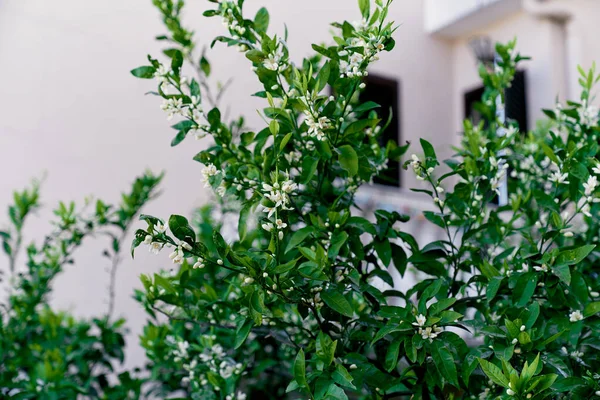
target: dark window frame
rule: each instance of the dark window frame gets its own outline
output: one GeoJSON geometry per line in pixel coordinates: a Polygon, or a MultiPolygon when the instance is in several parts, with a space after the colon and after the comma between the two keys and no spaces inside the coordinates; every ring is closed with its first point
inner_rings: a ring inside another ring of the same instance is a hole
{"type": "MultiPolygon", "coordinates": [[[[387,120],[389,115],[390,104],[392,109],[392,118],[388,127],[380,136],[380,145],[385,146],[389,140],[393,140],[400,146],[402,135],[401,122],[401,87],[401,81],[392,77],[370,73],[363,81],[366,85],[360,96],[360,102],[373,101],[382,106],[377,111],[384,124],[387,120]],[[389,93],[377,97],[378,93],[369,95],[369,90],[374,87],[381,89],[389,90],[389,93]],[[382,96],[386,96],[392,100],[382,105],[382,96]]],[[[388,169],[381,172],[382,178],[387,175],[388,179],[375,178],[373,183],[392,188],[402,188],[401,165],[399,161],[388,161],[388,169]]]]}

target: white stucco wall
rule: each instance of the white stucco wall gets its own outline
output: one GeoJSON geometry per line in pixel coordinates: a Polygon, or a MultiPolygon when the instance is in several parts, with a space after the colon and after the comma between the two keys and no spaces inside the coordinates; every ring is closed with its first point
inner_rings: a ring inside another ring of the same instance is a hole
{"type": "MultiPolygon", "coordinates": [[[[13,189],[22,187],[47,170],[48,176],[43,188],[44,209],[28,224],[27,235],[38,239],[48,232],[47,218],[51,216],[51,208],[60,200],[81,200],[90,193],[110,201],[118,201],[120,192],[146,167],[167,172],[161,197],[147,207],[146,213],[164,216],[174,212],[186,214],[209,197],[200,180],[200,165],[190,158],[208,143],[189,140],[175,149],[168,147],[173,133],[159,108],[159,99],[142,95],[154,87],[149,81],[136,80],[128,74],[131,68],[144,64],[146,53],[158,54],[159,45],[153,41],[154,35],[164,32],[150,0],[108,0],[97,2],[74,0],[6,0],[0,3],[0,76],[4,77],[0,90],[0,210],[5,210],[13,189]]],[[[444,148],[452,141],[451,76],[451,49],[442,41],[428,37],[424,32],[422,4],[412,2],[395,2],[392,15],[401,26],[396,35],[397,47],[393,53],[385,55],[372,71],[401,79],[401,129],[404,141],[427,137],[444,148]]],[[[289,0],[247,1],[249,12],[267,5],[271,12],[271,29],[283,32],[284,20],[288,26],[293,59],[298,61],[310,51],[310,43],[329,40],[329,21],[358,18],[355,2],[344,0],[307,0],[300,3],[289,0]]],[[[76,257],[77,262],[58,278],[52,298],[55,305],[85,316],[98,315],[106,310],[107,263],[100,255],[103,246],[97,242],[86,244],[76,257]]],[[[234,50],[219,46],[209,54],[216,79],[225,80],[233,76],[235,80],[224,101],[233,115],[246,114],[250,126],[261,128],[255,109],[264,106],[264,101],[248,96],[260,88],[250,72],[248,60],[234,50]]],[[[141,249],[134,262],[126,257],[118,273],[117,313],[126,317],[131,331],[128,365],[141,364],[143,355],[136,338],[146,317],[131,297],[133,287],[138,287],[138,276],[170,265],[166,256],[152,256],[141,249]]],[[[222,28],[218,19],[207,20],[200,15],[208,2],[191,2],[185,19],[196,27],[199,35],[207,44],[222,28]]]]}

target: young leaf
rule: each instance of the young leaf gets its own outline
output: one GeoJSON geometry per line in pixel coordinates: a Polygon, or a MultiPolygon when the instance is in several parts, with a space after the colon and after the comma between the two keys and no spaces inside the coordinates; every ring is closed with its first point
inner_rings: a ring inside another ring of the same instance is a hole
{"type": "Polygon", "coordinates": [[[440,340],[434,340],[431,346],[431,354],[437,368],[440,373],[449,383],[458,388],[459,386],[456,366],[451,352],[447,348],[445,343],[440,340]]]}
{"type": "Polygon", "coordinates": [[[156,70],[154,67],[150,66],[143,66],[134,69],[130,71],[132,75],[138,78],[147,79],[152,79],[156,70]]]}
{"type": "Polygon", "coordinates": [[[347,171],[350,176],[355,176],[358,172],[358,156],[356,152],[352,146],[348,145],[345,145],[338,148],[339,157],[339,161],[342,168],[347,171]]]}
{"type": "Polygon", "coordinates": [[[345,297],[338,290],[334,289],[330,289],[321,293],[321,297],[325,304],[332,309],[341,314],[348,317],[353,317],[354,313],[352,307],[345,297]]]}
{"type": "Polygon", "coordinates": [[[501,369],[492,363],[484,359],[478,358],[478,360],[483,371],[494,383],[508,389],[509,380],[503,373],[501,369]]]}

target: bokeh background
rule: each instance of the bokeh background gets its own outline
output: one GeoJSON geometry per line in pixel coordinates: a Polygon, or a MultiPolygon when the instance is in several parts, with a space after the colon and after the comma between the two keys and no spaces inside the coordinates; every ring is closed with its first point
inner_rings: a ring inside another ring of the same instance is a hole
{"type": "MultiPolygon", "coordinates": [[[[158,55],[162,46],[153,39],[165,31],[150,0],[0,0],[0,210],[6,209],[13,190],[23,188],[31,179],[46,176],[42,190],[44,208],[27,224],[26,236],[39,240],[52,229],[48,222],[58,201],[82,201],[90,195],[110,201],[118,201],[119,195],[144,168],[166,172],[161,194],[144,212],[165,217],[172,213],[188,214],[210,199],[209,189],[203,188],[200,177],[201,166],[191,158],[210,143],[189,138],[175,149],[168,146],[174,133],[159,107],[160,99],[143,94],[155,87],[153,82],[134,79],[128,71],[145,63],[147,54],[158,55]]],[[[393,132],[399,142],[414,141],[423,136],[434,143],[441,157],[452,154],[451,146],[459,141],[462,120],[470,111],[470,98],[478,91],[477,58],[491,51],[484,46],[486,41],[506,41],[518,36],[518,50],[534,59],[523,66],[524,76],[512,107],[529,128],[534,128],[543,107],[552,108],[556,100],[577,97],[577,64],[589,69],[594,60],[600,60],[600,0],[395,0],[391,17],[400,25],[395,36],[397,47],[372,67],[371,74],[395,84],[397,122],[393,132]],[[473,50],[473,38],[478,38],[478,52],[473,50]]],[[[292,59],[297,62],[311,52],[310,44],[330,41],[330,22],[360,18],[355,0],[246,0],[249,16],[264,5],[271,13],[270,32],[282,33],[287,24],[292,59]]],[[[81,316],[100,315],[107,310],[108,261],[101,257],[103,242],[88,242],[76,257],[76,262],[57,279],[51,304],[81,316]]],[[[233,80],[221,103],[231,116],[245,115],[250,128],[263,129],[255,110],[264,106],[264,100],[248,97],[260,89],[243,54],[219,45],[206,53],[213,66],[212,82],[233,80]]],[[[134,261],[126,257],[118,272],[116,313],[127,318],[130,331],[127,365],[140,365],[144,358],[136,340],[146,316],[131,297],[134,287],[140,287],[138,275],[171,267],[165,255],[153,256],[141,250],[134,261]]],[[[418,215],[424,206],[419,197],[407,189],[416,183],[409,173],[401,172],[398,186],[372,185],[361,192],[360,199],[365,203],[418,215]]],[[[201,13],[213,5],[205,0],[188,0],[185,22],[195,29],[200,49],[223,31],[220,20],[203,18],[201,13]]],[[[435,235],[416,217],[408,229],[422,236],[435,235]]],[[[0,217],[1,228],[8,217],[0,217]]]]}

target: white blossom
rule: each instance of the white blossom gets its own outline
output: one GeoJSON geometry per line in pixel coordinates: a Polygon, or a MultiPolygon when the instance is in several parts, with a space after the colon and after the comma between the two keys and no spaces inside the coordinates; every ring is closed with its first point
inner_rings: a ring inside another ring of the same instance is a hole
{"type": "Polygon", "coordinates": [[[157,233],[162,233],[166,232],[166,226],[159,221],[159,223],[158,221],[154,227],[154,229],[155,229],[157,233]]]}
{"type": "Polygon", "coordinates": [[[563,174],[559,171],[555,171],[549,178],[550,181],[555,182],[558,184],[567,184],[570,182],[566,180],[568,176],[568,172],[563,174]]]}
{"type": "Polygon", "coordinates": [[[425,325],[426,321],[427,318],[422,314],[420,314],[415,318],[416,320],[417,321],[412,323],[413,325],[421,327],[425,325]]]}
{"type": "Polygon", "coordinates": [[[569,318],[570,322],[575,322],[580,321],[584,319],[583,315],[580,310],[575,310],[569,314],[569,318]]]}
{"type": "Polygon", "coordinates": [[[162,249],[162,245],[158,242],[151,242],[149,246],[149,251],[154,254],[159,254],[160,250],[162,249]]]}
{"type": "Polygon", "coordinates": [[[184,107],[181,98],[168,98],[170,99],[165,99],[161,105],[161,109],[168,114],[167,119],[170,120],[176,115],[183,115],[183,111],[184,107]]]}
{"type": "Polygon", "coordinates": [[[210,187],[209,178],[218,174],[222,171],[218,170],[214,164],[209,164],[202,170],[203,180],[205,183],[205,187],[210,187]]]}
{"type": "Polygon", "coordinates": [[[579,118],[580,122],[583,126],[589,127],[593,127],[598,125],[600,114],[599,116],[599,111],[598,107],[592,105],[588,105],[587,101],[584,101],[581,108],[578,109],[579,118]]]}
{"type": "Polygon", "coordinates": [[[178,246],[169,256],[169,257],[173,262],[175,264],[182,264],[184,259],[184,255],[181,246],[178,246]]]}
{"type": "Polygon", "coordinates": [[[598,181],[597,177],[592,175],[588,179],[583,185],[585,190],[585,192],[584,192],[586,196],[590,196],[594,191],[598,185],[598,181]]]}
{"type": "Polygon", "coordinates": [[[419,329],[418,333],[422,336],[423,339],[427,339],[431,342],[438,336],[441,331],[443,330],[435,325],[433,327],[419,328],[419,329]]]}

